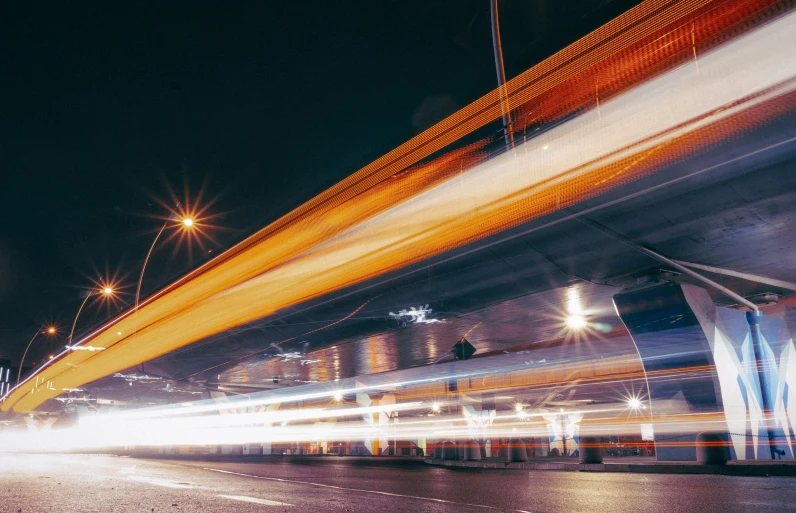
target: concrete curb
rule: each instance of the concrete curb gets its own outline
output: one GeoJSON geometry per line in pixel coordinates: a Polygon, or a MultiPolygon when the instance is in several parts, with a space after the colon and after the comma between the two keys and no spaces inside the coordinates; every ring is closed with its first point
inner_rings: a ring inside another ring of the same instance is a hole
{"type": "Polygon", "coordinates": [[[537,470],[583,472],[620,472],[643,473],[672,474],[702,474],[744,476],[759,476],[796,477],[796,461],[792,463],[779,463],[775,464],[761,463],[748,464],[742,463],[729,463],[725,465],[707,465],[694,462],[675,462],[629,463],[612,462],[596,464],[583,464],[575,462],[546,462],[534,461],[510,463],[512,462],[446,460],[431,458],[426,458],[424,463],[437,466],[451,468],[475,468],[517,470],[537,470]]]}

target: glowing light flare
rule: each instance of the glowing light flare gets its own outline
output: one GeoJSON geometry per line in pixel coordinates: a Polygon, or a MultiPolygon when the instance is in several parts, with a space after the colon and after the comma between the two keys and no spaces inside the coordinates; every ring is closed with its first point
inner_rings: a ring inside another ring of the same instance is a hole
{"type": "Polygon", "coordinates": [[[224,229],[214,224],[214,220],[222,215],[221,213],[209,214],[217,198],[205,199],[207,183],[205,182],[196,194],[192,194],[186,184],[180,198],[172,187],[168,186],[169,201],[165,201],[161,198],[153,198],[171,214],[161,219],[167,223],[163,226],[171,228],[164,242],[164,244],[176,239],[173,250],[172,256],[176,256],[180,248],[186,248],[189,260],[193,258],[195,244],[201,254],[207,254],[213,251],[204,245],[209,242],[216,245],[221,245],[209,232],[224,229]]]}
{"type": "Polygon", "coordinates": [[[575,288],[569,288],[567,291],[567,310],[569,314],[574,315],[583,315],[584,311],[581,300],[580,292],[575,288]]]}
{"type": "Polygon", "coordinates": [[[566,323],[568,328],[574,330],[580,330],[586,327],[588,323],[585,318],[581,315],[569,315],[566,319],[566,323]]]}
{"type": "Polygon", "coordinates": [[[648,408],[644,403],[644,399],[640,396],[632,393],[623,398],[625,402],[626,406],[625,410],[629,410],[633,413],[638,413],[648,408]]]}

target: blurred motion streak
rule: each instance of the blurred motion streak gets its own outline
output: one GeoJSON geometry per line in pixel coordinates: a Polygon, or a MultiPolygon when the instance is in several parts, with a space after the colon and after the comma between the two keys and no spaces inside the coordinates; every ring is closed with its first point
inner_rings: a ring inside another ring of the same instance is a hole
{"type": "Polygon", "coordinates": [[[421,160],[502,116],[499,91],[493,91],[349,177],[205,265],[141,303],[137,312],[127,311],[63,352],[5,397],[1,410],[29,411],[67,388],[73,388],[154,358],[214,334],[422,260],[594,197],[722,144],[792,111],[796,100],[796,18],[789,12],[791,1],[678,1],[648,0],[505,84],[507,94],[519,114],[515,150],[489,158],[489,137],[419,164],[421,160]],[[97,351],[73,350],[89,341],[97,351]]]}

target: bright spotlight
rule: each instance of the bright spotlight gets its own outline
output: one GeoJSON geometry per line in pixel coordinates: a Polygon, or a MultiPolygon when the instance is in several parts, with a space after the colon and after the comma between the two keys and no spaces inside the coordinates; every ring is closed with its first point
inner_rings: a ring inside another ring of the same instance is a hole
{"type": "Polygon", "coordinates": [[[627,403],[628,407],[635,411],[636,411],[642,408],[642,403],[640,399],[635,397],[632,397],[627,400],[627,403]]]}
{"type": "Polygon", "coordinates": [[[431,408],[433,412],[438,413],[440,412],[441,408],[440,404],[437,402],[433,402],[431,408]]]}
{"type": "Polygon", "coordinates": [[[519,413],[523,411],[524,408],[522,404],[520,403],[516,403],[514,407],[515,411],[515,412],[519,413]]]}
{"type": "Polygon", "coordinates": [[[569,315],[566,320],[567,326],[571,329],[581,329],[587,326],[587,321],[583,316],[579,315],[569,315]]]}
{"type": "Polygon", "coordinates": [[[52,334],[56,333],[56,328],[51,326],[51,327],[48,328],[47,331],[48,334],[52,334]]]}
{"type": "Polygon", "coordinates": [[[336,392],[333,397],[333,399],[337,402],[343,401],[342,400],[343,398],[342,393],[338,392],[336,392]]]}
{"type": "Polygon", "coordinates": [[[189,227],[193,226],[194,222],[193,218],[187,217],[183,219],[182,222],[185,227],[189,227]]]}
{"type": "Polygon", "coordinates": [[[113,289],[111,287],[107,287],[107,286],[103,288],[102,293],[105,295],[110,295],[113,293],[113,289]]]}

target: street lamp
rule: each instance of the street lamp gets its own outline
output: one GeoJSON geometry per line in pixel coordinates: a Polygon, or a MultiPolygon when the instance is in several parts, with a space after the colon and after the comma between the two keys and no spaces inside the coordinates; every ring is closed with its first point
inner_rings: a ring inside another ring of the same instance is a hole
{"type": "Polygon", "coordinates": [[[498,0],[490,0],[490,10],[492,30],[493,48],[498,85],[500,92],[500,98],[504,131],[504,137],[507,150],[514,148],[513,134],[511,130],[511,118],[506,89],[506,78],[503,59],[498,16],[498,0]]]}
{"type": "MultiPolygon", "coordinates": [[[[161,235],[167,227],[171,219],[179,219],[182,229],[190,229],[194,226],[195,221],[190,215],[177,218],[177,216],[172,216],[172,218],[164,223],[154,239],[151,245],[144,261],[137,285],[134,308],[134,314],[137,313],[140,296],[140,291],[145,270],[149,259],[155,247],[155,246],[161,235]]],[[[133,333],[137,332],[137,325],[136,323],[133,333]]]]}
{"type": "Polygon", "coordinates": [[[72,326],[68,340],[68,344],[71,348],[73,335],[75,329],[76,323],[83,308],[90,297],[96,295],[101,295],[107,297],[112,297],[115,291],[112,285],[106,284],[98,289],[91,291],[89,291],[84,300],[81,304],[76,315],[74,320],[72,326]]]}
{"type": "Polygon", "coordinates": [[[42,325],[36,332],[29,342],[26,348],[20,361],[18,372],[17,385],[20,383],[21,377],[21,373],[26,355],[33,342],[38,336],[40,334],[45,334],[51,336],[56,334],[57,330],[56,326],[50,326],[42,325]]]}

